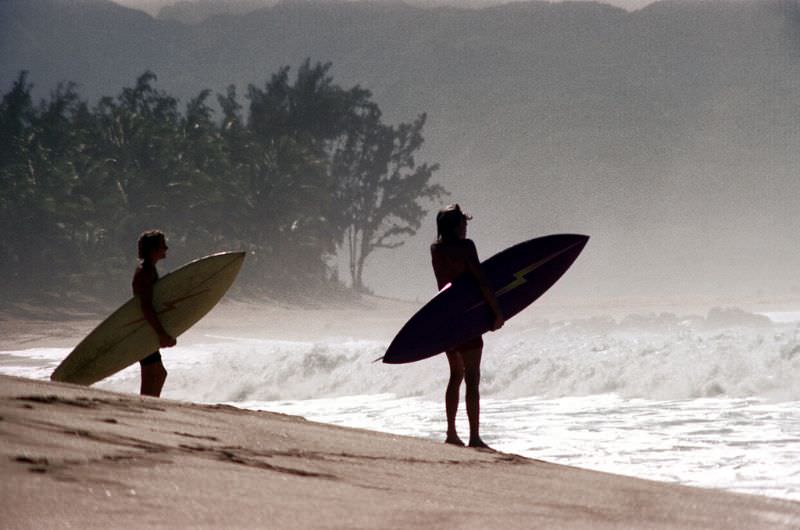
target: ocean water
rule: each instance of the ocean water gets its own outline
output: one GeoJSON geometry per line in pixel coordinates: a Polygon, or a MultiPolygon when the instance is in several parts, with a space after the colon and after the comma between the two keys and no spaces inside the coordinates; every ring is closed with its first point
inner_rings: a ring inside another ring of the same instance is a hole
{"type": "MultiPolygon", "coordinates": [[[[481,389],[481,435],[495,449],[558,463],[671,482],[800,500],[800,313],[751,314],[735,309],[714,310],[705,316],[633,315],[620,319],[601,317],[571,321],[528,320],[485,336],[481,389]]],[[[189,346],[180,345],[162,353],[169,373],[163,397],[207,403],[226,403],[245,408],[301,415],[311,420],[443,441],[444,424],[443,395],[448,376],[447,361],[443,355],[409,365],[393,366],[371,362],[382,354],[388,343],[341,337],[307,342],[251,339],[223,335],[207,336],[189,346]]],[[[0,352],[0,372],[45,380],[69,350],[56,348],[0,352]]],[[[140,373],[136,365],[100,383],[97,387],[137,393],[140,373]]],[[[458,424],[463,438],[469,436],[462,398],[458,424]]]]}

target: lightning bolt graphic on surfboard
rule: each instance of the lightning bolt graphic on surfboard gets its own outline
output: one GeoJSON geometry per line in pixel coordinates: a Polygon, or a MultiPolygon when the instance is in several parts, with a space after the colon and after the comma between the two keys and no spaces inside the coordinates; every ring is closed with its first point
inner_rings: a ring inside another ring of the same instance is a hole
{"type": "MultiPolygon", "coordinates": [[[[528,282],[526,276],[535,270],[576,246],[583,243],[575,243],[531,264],[524,268],[514,273],[514,279],[503,287],[496,291],[495,294],[498,298],[524,284],[528,282]]],[[[483,299],[469,308],[468,312],[486,303],[483,299]]]]}

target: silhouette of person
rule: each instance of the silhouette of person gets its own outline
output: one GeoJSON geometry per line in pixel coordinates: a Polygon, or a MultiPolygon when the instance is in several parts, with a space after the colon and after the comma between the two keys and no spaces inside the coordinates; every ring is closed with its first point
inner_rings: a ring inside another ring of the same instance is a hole
{"type": "MultiPolygon", "coordinates": [[[[468,274],[474,277],[487,303],[494,314],[493,330],[500,329],[505,321],[494,293],[481,267],[476,248],[472,240],[466,238],[467,222],[472,217],[462,212],[459,204],[452,204],[439,211],[437,215],[437,239],[431,246],[432,263],[438,286],[441,289],[463,274],[468,274]]],[[[458,436],[455,423],[459,400],[461,382],[466,381],[466,404],[470,430],[469,447],[488,448],[479,436],[479,397],[480,367],[483,345],[483,341],[480,336],[457,346],[446,352],[450,370],[450,376],[446,391],[445,400],[447,420],[447,432],[446,443],[463,446],[463,442],[458,436]]]]}
{"type": "MultiPolygon", "coordinates": [[[[139,297],[139,302],[144,318],[157,334],[160,347],[171,347],[176,344],[176,340],[166,332],[158,317],[153,305],[153,290],[158,277],[156,263],[165,258],[168,248],[164,234],[157,230],[149,230],[142,233],[138,240],[138,254],[139,260],[132,281],[133,294],[139,297]]],[[[162,362],[160,351],[157,350],[140,361],[141,371],[141,383],[140,394],[159,397],[165,381],[167,374],[162,362]]]]}

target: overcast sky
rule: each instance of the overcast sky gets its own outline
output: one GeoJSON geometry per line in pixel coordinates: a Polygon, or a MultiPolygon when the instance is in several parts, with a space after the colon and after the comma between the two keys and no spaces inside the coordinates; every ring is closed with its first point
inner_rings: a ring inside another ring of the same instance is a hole
{"type": "MultiPolygon", "coordinates": [[[[479,6],[502,4],[511,2],[510,0],[405,0],[408,4],[442,5],[479,6]]],[[[141,9],[155,15],[162,6],[174,4],[178,0],[112,0],[118,3],[127,6],[141,9]]],[[[630,10],[639,9],[653,2],[655,0],[599,0],[600,2],[617,6],[630,10]]],[[[263,0],[267,3],[271,0],[263,0]]]]}

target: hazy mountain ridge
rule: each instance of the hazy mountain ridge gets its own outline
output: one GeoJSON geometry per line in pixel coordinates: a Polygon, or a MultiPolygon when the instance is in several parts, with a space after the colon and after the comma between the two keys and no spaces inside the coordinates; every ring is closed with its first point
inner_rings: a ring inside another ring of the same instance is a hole
{"type": "Polygon", "coordinates": [[[219,15],[246,15],[254,11],[275,5],[279,0],[231,0],[224,2],[209,0],[190,1],[182,0],[161,8],[158,13],[157,18],[163,20],[170,20],[187,24],[197,24],[211,17],[219,15]]]}
{"type": "MultiPolygon", "coordinates": [[[[634,281],[621,265],[631,261],[665,283],[687,277],[707,284],[721,261],[731,270],[714,285],[720,289],[756,273],[770,281],[789,282],[800,258],[789,242],[800,230],[792,199],[800,193],[800,4],[795,0],[744,1],[739,3],[664,1],[632,13],[601,4],[529,2],[475,10],[449,7],[422,9],[399,4],[283,4],[242,15],[217,15],[193,26],[158,19],[100,0],[70,5],[52,0],[0,2],[0,77],[5,91],[20,69],[28,69],[36,86],[47,91],[60,80],[76,80],[84,96],[115,94],[147,68],[159,74],[159,86],[186,101],[206,87],[219,91],[234,82],[243,94],[247,83],[260,84],[281,65],[297,66],[304,59],[334,62],[333,75],[344,86],[360,84],[372,90],[389,120],[405,120],[422,111],[428,112],[426,157],[443,163],[439,179],[475,211],[494,211],[502,203],[504,215],[539,232],[568,230],[596,233],[596,259],[606,279],[615,275],[620,286],[634,281]],[[645,253],[655,239],[664,255],[645,253]],[[766,252],[775,252],[774,264],[761,259],[766,252]]],[[[496,225],[476,225],[478,237],[499,248],[520,238],[502,218],[496,225]]]]}

